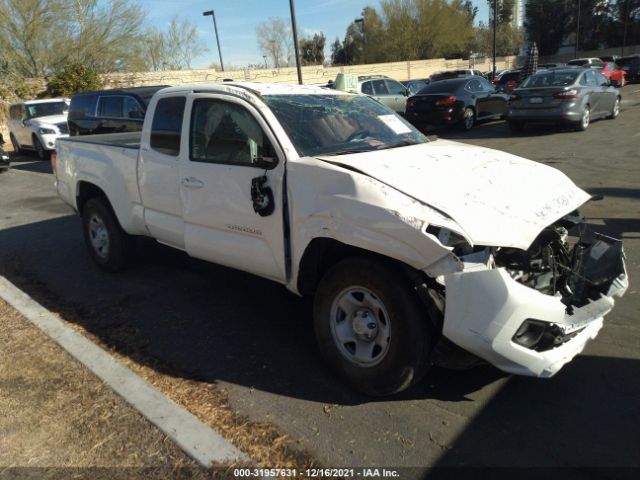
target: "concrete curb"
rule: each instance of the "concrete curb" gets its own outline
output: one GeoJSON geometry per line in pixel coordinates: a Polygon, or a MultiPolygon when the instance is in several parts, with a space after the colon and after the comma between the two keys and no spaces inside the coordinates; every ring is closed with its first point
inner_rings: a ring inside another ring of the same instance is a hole
{"type": "Polygon", "coordinates": [[[245,462],[250,461],[249,457],[231,444],[185,409],[171,400],[139,376],[119,362],[107,352],[67,325],[0,274],[0,296],[76,359],[91,371],[170,438],[192,458],[201,465],[207,467],[241,461],[245,462]]]}

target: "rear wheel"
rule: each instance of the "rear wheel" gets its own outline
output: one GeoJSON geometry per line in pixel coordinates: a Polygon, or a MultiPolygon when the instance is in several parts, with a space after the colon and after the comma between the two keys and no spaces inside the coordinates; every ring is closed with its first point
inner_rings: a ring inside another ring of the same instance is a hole
{"type": "Polygon", "coordinates": [[[461,124],[461,128],[466,131],[468,131],[472,129],[475,123],[475,113],[473,109],[469,107],[466,107],[463,113],[463,118],[461,124]]]}
{"type": "Polygon", "coordinates": [[[429,363],[429,355],[435,340],[435,330],[428,319],[427,310],[420,302],[406,279],[390,265],[378,260],[362,258],[352,258],[341,262],[332,267],[320,282],[314,301],[314,326],[319,347],[327,363],[356,390],[369,395],[380,396],[399,392],[418,382],[426,373],[429,363]]]}
{"type": "Polygon", "coordinates": [[[607,118],[612,119],[613,119],[617,118],[620,112],[620,97],[617,97],[615,101],[614,105],[610,114],[607,118]]]}
{"type": "Polygon", "coordinates": [[[578,130],[583,131],[587,130],[588,127],[590,123],[590,109],[588,105],[587,104],[584,109],[580,120],[577,125],[578,130]]]}
{"type": "Polygon", "coordinates": [[[82,221],[85,243],[93,260],[103,269],[112,272],[124,269],[135,253],[135,237],[127,234],[121,227],[111,208],[105,200],[96,197],[88,200],[82,210],[82,221]]]}
{"type": "Polygon", "coordinates": [[[10,134],[10,139],[12,146],[13,149],[16,154],[18,154],[22,152],[22,150],[13,133],[10,134]]]}

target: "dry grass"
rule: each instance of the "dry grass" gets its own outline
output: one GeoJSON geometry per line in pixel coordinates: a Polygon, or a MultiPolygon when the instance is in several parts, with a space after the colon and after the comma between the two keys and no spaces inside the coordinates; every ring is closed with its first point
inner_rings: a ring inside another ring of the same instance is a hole
{"type": "MultiPolygon", "coordinates": [[[[102,331],[99,337],[84,329],[78,317],[86,313],[67,307],[57,308],[59,316],[71,326],[107,350],[118,359],[177,403],[185,408],[237,447],[249,455],[257,465],[267,468],[295,468],[299,471],[317,465],[311,456],[301,448],[299,442],[283,434],[272,424],[252,421],[235,413],[229,403],[228,393],[224,388],[208,383],[183,378],[179,373],[172,374],[171,367],[164,365],[158,365],[156,360],[148,356],[135,330],[125,327],[110,331],[106,336],[102,331]]],[[[53,299],[42,286],[29,284],[29,292],[35,288],[39,289],[40,298],[53,299]]],[[[61,304],[58,298],[51,302],[46,302],[48,308],[53,308],[50,303],[61,304]]],[[[0,310],[0,319],[4,314],[0,310]]]]}
{"type": "Polygon", "coordinates": [[[66,478],[83,478],[89,467],[97,468],[90,478],[111,478],[126,471],[126,478],[149,478],[141,474],[145,468],[154,468],[157,474],[152,478],[176,478],[176,472],[189,471],[189,478],[208,478],[210,473],[203,470],[181,450],[97,378],[6,303],[0,299],[0,478],[21,478],[30,473],[36,478],[59,478],[50,475],[65,472],[66,478]],[[75,470],[74,476],[68,473],[75,470]]]}

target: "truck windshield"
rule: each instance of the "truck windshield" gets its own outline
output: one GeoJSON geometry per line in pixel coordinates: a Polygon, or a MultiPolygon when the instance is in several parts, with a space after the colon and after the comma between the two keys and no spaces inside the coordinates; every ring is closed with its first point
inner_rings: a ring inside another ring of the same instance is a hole
{"type": "Polygon", "coordinates": [[[300,155],[307,156],[349,154],[424,143],[428,141],[421,133],[403,119],[399,117],[390,109],[367,96],[349,95],[264,95],[264,99],[284,128],[300,155]]]}
{"type": "Polygon", "coordinates": [[[54,115],[59,115],[65,113],[68,109],[68,105],[64,102],[59,101],[57,102],[50,102],[27,105],[26,106],[28,113],[28,118],[34,118],[47,116],[54,115]]]}

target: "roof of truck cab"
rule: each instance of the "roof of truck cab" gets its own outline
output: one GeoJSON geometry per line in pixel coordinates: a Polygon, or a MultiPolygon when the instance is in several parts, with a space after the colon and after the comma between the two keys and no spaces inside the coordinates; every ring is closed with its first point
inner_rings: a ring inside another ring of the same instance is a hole
{"type": "Polygon", "coordinates": [[[157,93],[163,94],[175,92],[197,92],[218,91],[238,92],[243,91],[249,91],[260,96],[265,95],[344,95],[348,93],[342,91],[310,85],[283,84],[275,83],[239,82],[222,82],[218,83],[200,83],[166,88],[157,93]]]}

